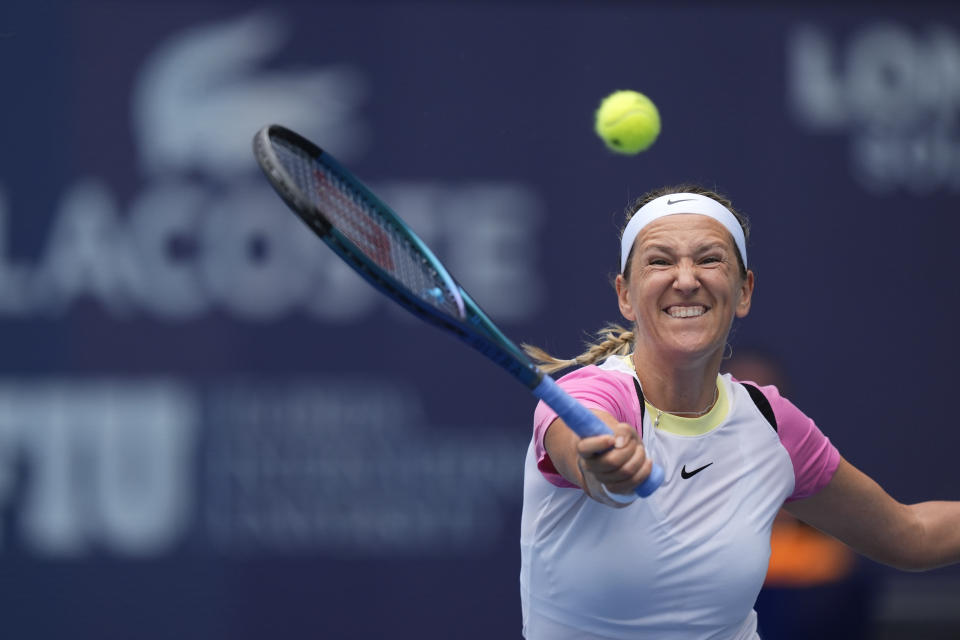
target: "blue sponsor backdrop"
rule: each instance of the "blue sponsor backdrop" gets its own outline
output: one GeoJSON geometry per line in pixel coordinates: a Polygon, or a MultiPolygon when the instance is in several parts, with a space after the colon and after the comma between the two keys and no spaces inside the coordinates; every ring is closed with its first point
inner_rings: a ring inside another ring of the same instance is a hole
{"type": "MultiPolygon", "coordinates": [[[[960,11],[945,4],[882,4],[877,8],[587,2],[146,3],[13,1],[0,8],[0,141],[0,591],[3,637],[166,638],[384,637],[519,637],[518,546],[521,469],[534,401],[483,358],[392,308],[310,236],[267,187],[250,155],[250,137],[264,123],[284,123],[328,148],[402,213],[508,335],[566,354],[577,353],[586,333],[619,316],[609,281],[618,261],[617,228],[624,206],[649,188],[693,179],[726,193],[754,222],[750,258],[759,279],[752,313],[736,327],[732,346],[766,349],[789,368],[793,398],[850,458],[902,501],[958,498],[956,471],[956,263],[960,193],[960,11]],[[643,90],[660,106],[664,129],[653,149],[637,157],[613,156],[592,134],[592,113],[603,94],[622,87],[643,90]]],[[[948,568],[911,583],[957,599],[957,571],[948,568]]],[[[898,585],[899,574],[874,567],[878,584],[898,585]]]]}

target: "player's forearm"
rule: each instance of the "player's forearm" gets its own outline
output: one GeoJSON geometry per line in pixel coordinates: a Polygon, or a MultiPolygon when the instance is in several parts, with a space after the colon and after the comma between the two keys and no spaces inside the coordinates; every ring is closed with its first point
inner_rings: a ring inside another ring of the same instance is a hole
{"type": "Polygon", "coordinates": [[[909,509],[920,525],[920,538],[911,544],[912,550],[907,566],[903,567],[908,570],[921,571],[960,562],[960,502],[932,501],[910,505],[909,509]]]}
{"type": "Polygon", "coordinates": [[[903,570],[920,571],[960,561],[960,502],[927,502],[911,505],[905,505],[893,499],[878,484],[842,458],[837,470],[829,484],[814,496],[788,504],[787,509],[797,517],[840,540],[858,552],[878,562],[903,570]]]}
{"type": "Polygon", "coordinates": [[[544,438],[544,447],[557,472],[567,481],[582,487],[584,483],[579,466],[577,462],[578,456],[576,449],[577,435],[558,417],[547,429],[544,438]]]}
{"type": "Polygon", "coordinates": [[[960,562],[960,502],[933,501],[907,505],[899,505],[898,511],[900,516],[884,525],[890,536],[873,536],[866,546],[869,550],[866,554],[873,559],[905,571],[923,571],[960,562]]]}

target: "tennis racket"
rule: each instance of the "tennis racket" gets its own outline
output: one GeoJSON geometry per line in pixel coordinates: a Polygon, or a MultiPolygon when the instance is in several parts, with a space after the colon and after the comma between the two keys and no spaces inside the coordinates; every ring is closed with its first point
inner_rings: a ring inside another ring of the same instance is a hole
{"type": "MultiPolygon", "coordinates": [[[[338,255],[381,292],[425,321],[453,334],[498,364],[548,405],[581,437],[609,434],[611,430],[593,414],[559,387],[554,380],[539,369],[522,350],[506,337],[450,275],[430,250],[393,211],[329,154],[299,135],[279,125],[268,125],[254,136],[254,155],[273,187],[289,207],[338,255]]],[[[658,488],[665,477],[662,468],[654,464],[651,474],[635,491],[645,498],[658,488]]]]}

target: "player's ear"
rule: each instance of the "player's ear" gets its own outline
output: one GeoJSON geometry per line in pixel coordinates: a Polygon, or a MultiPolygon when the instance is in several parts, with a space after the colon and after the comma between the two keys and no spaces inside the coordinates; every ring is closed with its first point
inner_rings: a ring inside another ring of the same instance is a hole
{"type": "Polygon", "coordinates": [[[754,288],[755,280],[753,271],[747,270],[745,278],[742,281],[739,290],[739,298],[736,309],[736,318],[742,318],[747,316],[751,307],[752,295],[754,288]]]}
{"type": "Polygon", "coordinates": [[[628,282],[622,274],[616,275],[615,283],[620,311],[624,318],[632,322],[636,322],[636,314],[629,299],[629,289],[628,282]]]}

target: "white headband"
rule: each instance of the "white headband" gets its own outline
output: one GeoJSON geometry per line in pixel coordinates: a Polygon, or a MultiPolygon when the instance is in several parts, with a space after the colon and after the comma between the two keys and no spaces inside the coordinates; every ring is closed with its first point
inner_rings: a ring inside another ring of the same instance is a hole
{"type": "Polygon", "coordinates": [[[662,217],[677,214],[697,214],[707,216],[721,223],[730,233],[734,239],[745,269],[747,265],[747,259],[744,232],[737,218],[724,206],[714,199],[699,194],[689,193],[673,193],[656,198],[643,206],[632,216],[623,232],[621,244],[621,273],[624,271],[628,257],[638,234],[648,224],[662,217]]]}

